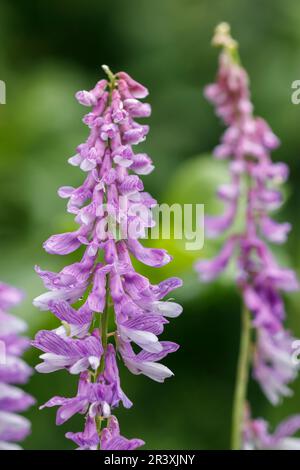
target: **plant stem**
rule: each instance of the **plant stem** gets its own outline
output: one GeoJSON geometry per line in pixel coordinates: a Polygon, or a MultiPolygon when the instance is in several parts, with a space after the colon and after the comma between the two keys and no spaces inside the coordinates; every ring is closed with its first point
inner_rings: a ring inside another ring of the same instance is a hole
{"type": "Polygon", "coordinates": [[[244,305],[242,313],[240,349],[237,368],[237,372],[233,406],[232,423],[232,435],[231,446],[232,450],[240,450],[242,441],[242,428],[244,417],[249,371],[250,342],[251,332],[251,321],[249,312],[244,305]]]}

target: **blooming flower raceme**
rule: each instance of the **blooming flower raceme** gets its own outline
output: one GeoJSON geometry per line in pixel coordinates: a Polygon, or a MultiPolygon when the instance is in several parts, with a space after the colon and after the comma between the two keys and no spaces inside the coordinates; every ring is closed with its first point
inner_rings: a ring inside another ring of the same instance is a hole
{"type": "Polygon", "coordinates": [[[77,153],[68,160],[71,165],[79,166],[86,176],[82,185],[77,188],[66,186],[58,190],[60,197],[68,199],[67,210],[74,215],[78,227],[75,231],[51,236],[44,244],[45,251],[52,254],[67,255],[81,247],[83,254],[81,260],[65,267],[58,273],[44,271],[37,266],[36,270],[48,291],[36,298],[33,303],[42,310],[50,310],[60,322],[60,326],[51,331],[41,331],[36,335],[33,345],[42,351],[41,362],[36,368],[40,373],[47,373],[62,369],[79,376],[78,394],[74,398],[54,397],[43,406],[48,407],[58,406],[56,423],[60,425],[77,413],[85,415],[85,426],[83,432],[67,433],[66,437],[75,442],[79,449],[132,450],[144,444],[140,439],[128,439],[120,435],[119,424],[112,411],[122,403],[127,409],[133,405],[121,388],[117,360],[117,353],[132,374],[143,374],[158,382],[162,382],[173,374],[169,368],[159,362],[170,353],[179,349],[176,343],[158,340],[169,318],[177,317],[182,311],[181,306],[173,301],[163,300],[172,290],[181,286],[181,279],[171,278],[152,286],[147,278],[136,271],[132,263],[132,257],[151,267],[162,267],[172,259],[165,250],[144,247],[139,241],[154,224],[151,210],[157,203],[144,189],[139,175],[148,175],[154,168],[151,159],[145,153],[134,153],[133,146],[145,140],[149,127],[138,123],[134,119],[148,117],[151,112],[150,105],[139,101],[147,96],[148,90],[123,71],[115,75],[104,65],[108,79],[100,80],[91,91],[80,91],[75,95],[80,104],[93,108],[82,120],[90,129],[88,140],[77,147],[77,153]]]}
{"type": "Polygon", "coordinates": [[[29,345],[29,340],[21,335],[27,328],[26,323],[22,320],[8,313],[7,310],[21,302],[23,295],[19,290],[3,283],[0,283],[0,450],[18,450],[22,448],[17,443],[23,440],[30,433],[31,425],[28,419],[16,413],[26,411],[35,401],[31,396],[15,385],[23,384],[27,382],[33,371],[20,357],[29,345]]]}
{"type": "Polygon", "coordinates": [[[299,366],[292,361],[292,346],[294,339],[290,333],[284,329],[285,311],[281,293],[298,289],[298,282],[292,270],[280,267],[268,246],[268,242],[280,244],[284,243],[291,228],[290,223],[278,223],[270,217],[271,212],[279,208],[282,202],[282,196],[277,186],[288,178],[288,167],[283,163],[272,163],[270,152],[279,146],[279,141],[265,121],[253,115],[253,108],[250,97],[247,73],[240,64],[237,51],[237,44],[231,37],[228,25],[223,23],[217,28],[213,44],[223,46],[216,82],[206,87],[205,96],[216,107],[216,113],[227,127],[220,144],[214,151],[216,159],[227,159],[230,173],[230,183],[221,185],[218,190],[218,196],[225,208],[223,215],[206,217],[206,230],[208,238],[216,238],[231,230],[219,254],[213,260],[199,260],[195,266],[202,281],[212,281],[224,271],[232,259],[236,258],[237,283],[243,298],[244,304],[252,316],[252,325],[256,333],[256,341],[253,347],[252,357],[253,375],[272,404],[278,404],[283,397],[291,394],[288,384],[295,379],[299,366]],[[240,233],[235,231],[234,224],[239,211],[244,212],[245,230],[240,233]]]}

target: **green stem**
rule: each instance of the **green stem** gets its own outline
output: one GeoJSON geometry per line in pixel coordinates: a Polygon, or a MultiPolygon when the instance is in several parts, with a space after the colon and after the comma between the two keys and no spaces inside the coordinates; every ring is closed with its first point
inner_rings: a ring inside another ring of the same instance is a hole
{"type": "Polygon", "coordinates": [[[242,428],[244,417],[245,406],[247,390],[249,371],[250,342],[251,336],[251,320],[249,312],[244,305],[242,316],[241,335],[239,356],[237,370],[236,382],[234,396],[232,420],[232,435],[231,446],[232,450],[240,450],[242,441],[242,428]]]}
{"type": "Polygon", "coordinates": [[[115,84],[115,78],[116,78],[115,76],[107,65],[102,65],[102,68],[107,75],[110,82],[111,87],[113,88],[115,84]]]}

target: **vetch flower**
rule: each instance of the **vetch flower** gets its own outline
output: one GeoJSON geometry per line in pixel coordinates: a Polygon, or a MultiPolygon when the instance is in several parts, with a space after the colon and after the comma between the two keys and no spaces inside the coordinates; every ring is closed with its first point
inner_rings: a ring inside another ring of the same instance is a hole
{"type": "Polygon", "coordinates": [[[31,369],[20,357],[29,345],[29,340],[21,335],[27,328],[26,322],[6,312],[11,308],[22,301],[23,295],[19,290],[4,283],[0,283],[0,342],[3,346],[3,350],[0,359],[0,450],[18,450],[22,448],[17,443],[25,439],[31,430],[31,425],[30,421],[17,413],[25,411],[36,402],[34,398],[13,384],[25,384],[28,380],[32,373],[31,369]]]}
{"type": "Polygon", "coordinates": [[[66,437],[74,442],[78,445],[78,450],[97,450],[100,445],[102,450],[134,450],[145,444],[141,439],[128,439],[120,435],[119,425],[116,416],[111,416],[108,420],[108,425],[102,432],[100,437],[94,420],[88,416],[86,419],[85,427],[83,432],[75,433],[70,432],[66,433],[66,437]]]}
{"type": "MultiPolygon", "coordinates": [[[[250,96],[248,75],[239,60],[237,43],[231,38],[229,25],[222,23],[217,27],[213,43],[222,47],[216,81],[205,88],[205,96],[215,107],[216,113],[227,127],[218,146],[214,152],[216,158],[227,160],[230,176],[230,183],[219,187],[217,195],[224,205],[224,214],[206,217],[206,233],[209,238],[216,238],[228,232],[225,242],[219,254],[213,260],[199,260],[194,266],[203,282],[212,281],[226,269],[231,260],[235,260],[236,283],[242,295],[244,307],[242,326],[241,346],[233,418],[233,448],[241,448],[241,432],[249,363],[250,357],[253,368],[253,377],[257,380],[266,396],[274,406],[280,402],[282,398],[291,394],[289,384],[296,378],[299,366],[292,361],[292,344],[294,339],[290,333],[285,330],[284,323],[286,317],[282,293],[297,290],[299,286],[295,273],[291,270],[279,266],[269,246],[269,242],[280,244],[284,243],[291,228],[290,223],[280,223],[272,219],[270,214],[282,205],[282,196],[278,186],[287,179],[288,169],[284,163],[272,163],[271,151],[278,147],[279,141],[267,123],[261,118],[254,115],[250,96]],[[244,215],[244,229],[240,232],[236,231],[234,225],[238,213],[244,215]],[[251,345],[251,326],[254,331],[255,340],[251,345]]],[[[263,432],[257,439],[266,438],[266,429],[254,420],[253,425],[263,432]]]]}
{"type": "Polygon", "coordinates": [[[55,396],[41,408],[58,406],[56,424],[61,425],[77,413],[85,416],[85,426],[83,432],[67,433],[66,437],[74,441],[80,450],[132,450],[143,445],[143,441],[136,439],[128,439],[120,435],[119,424],[113,413],[120,404],[129,409],[133,405],[121,388],[117,359],[117,355],[133,374],[143,374],[158,382],[162,382],[174,373],[159,361],[179,348],[177,344],[158,339],[171,318],[175,318],[182,313],[181,305],[164,298],[173,290],[181,286],[181,279],[171,278],[154,285],[134,269],[132,257],[151,267],[161,267],[170,262],[171,258],[165,250],[144,247],[139,241],[154,224],[152,209],[157,203],[145,190],[140,175],[148,175],[154,168],[151,158],[143,153],[134,153],[133,146],[145,140],[150,127],[136,122],[134,118],[145,118],[151,114],[151,105],[138,101],[148,95],[148,90],[124,72],[114,74],[104,65],[109,80],[100,80],[92,90],[79,92],[75,95],[79,103],[93,108],[82,120],[91,130],[86,142],[78,146],[75,155],[69,159],[69,164],[79,167],[85,174],[85,180],[79,188],[64,186],[58,190],[59,196],[68,200],[67,210],[74,215],[78,227],[75,231],[51,236],[43,245],[49,254],[65,255],[76,251],[80,246],[83,250],[82,259],[63,268],[58,274],[36,267],[36,271],[43,281],[47,291],[36,298],[33,303],[42,310],[50,310],[61,323],[52,331],[43,330],[37,333],[33,345],[42,351],[41,363],[35,367],[39,372],[48,373],[63,369],[70,373],[79,375],[79,384],[76,396],[70,398],[55,396]]]}
{"type": "Polygon", "coordinates": [[[275,430],[273,434],[270,434],[268,423],[262,419],[253,419],[249,416],[246,416],[243,429],[243,450],[300,450],[300,438],[292,437],[296,432],[300,430],[300,415],[294,415],[283,421],[275,430]]]}

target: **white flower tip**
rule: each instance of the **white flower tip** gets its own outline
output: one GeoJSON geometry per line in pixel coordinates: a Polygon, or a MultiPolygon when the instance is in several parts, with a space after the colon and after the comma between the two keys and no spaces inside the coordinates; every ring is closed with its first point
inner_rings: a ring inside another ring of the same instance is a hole
{"type": "Polygon", "coordinates": [[[78,154],[77,154],[73,156],[68,159],[68,163],[72,165],[72,166],[76,166],[80,165],[81,161],[82,161],[82,157],[78,154]]]}
{"type": "Polygon", "coordinates": [[[167,253],[165,253],[163,257],[163,260],[162,261],[164,265],[167,264],[172,261],[172,256],[171,256],[167,253]]]}
{"type": "Polygon", "coordinates": [[[97,369],[99,366],[100,362],[98,357],[94,356],[90,356],[88,359],[89,363],[93,370],[97,370],[97,369]]]}

